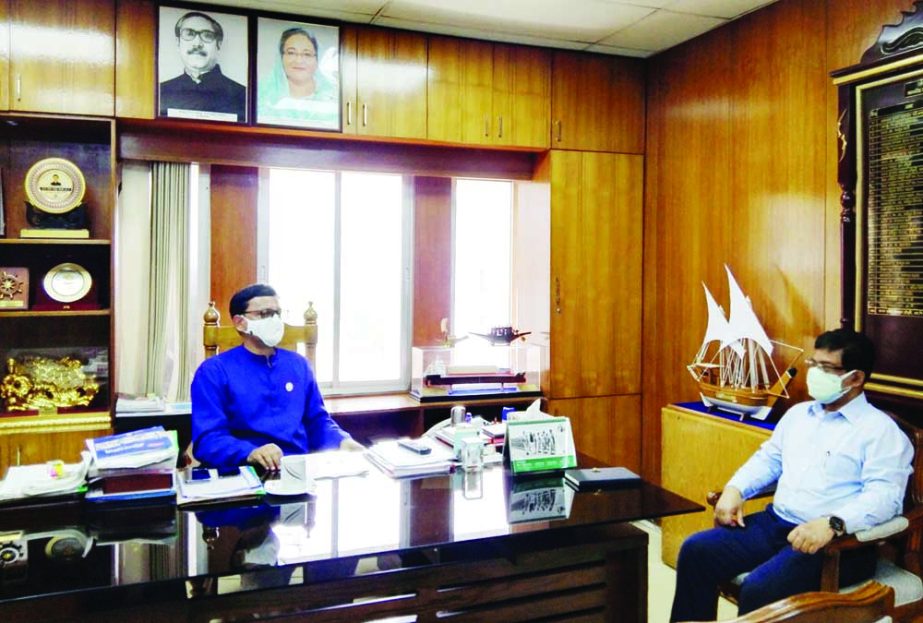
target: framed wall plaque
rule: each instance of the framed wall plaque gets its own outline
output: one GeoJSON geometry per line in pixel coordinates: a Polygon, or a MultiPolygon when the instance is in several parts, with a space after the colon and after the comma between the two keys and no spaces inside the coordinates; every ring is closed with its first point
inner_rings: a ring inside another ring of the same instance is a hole
{"type": "Polygon", "coordinates": [[[918,0],[913,11],[904,13],[900,24],[884,26],[876,43],[865,52],[859,64],[833,73],[839,100],[838,125],[839,166],[837,179],[841,187],[842,325],[865,333],[876,345],[876,367],[865,389],[890,396],[895,404],[913,403],[918,407],[923,398],[923,363],[918,355],[923,351],[923,1],[918,0]]]}

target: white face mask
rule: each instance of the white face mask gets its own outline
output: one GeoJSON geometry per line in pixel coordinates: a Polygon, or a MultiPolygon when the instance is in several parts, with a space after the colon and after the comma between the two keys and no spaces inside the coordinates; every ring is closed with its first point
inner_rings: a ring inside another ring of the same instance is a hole
{"type": "Polygon", "coordinates": [[[284,331],[284,324],[280,316],[276,315],[268,318],[254,319],[247,319],[247,327],[246,332],[258,338],[268,347],[273,348],[281,341],[284,331]]]}
{"type": "Polygon", "coordinates": [[[834,402],[847,393],[851,388],[842,388],[843,381],[853,373],[853,370],[842,375],[826,372],[816,367],[810,367],[807,373],[807,387],[809,395],[822,404],[826,405],[834,402]]]}

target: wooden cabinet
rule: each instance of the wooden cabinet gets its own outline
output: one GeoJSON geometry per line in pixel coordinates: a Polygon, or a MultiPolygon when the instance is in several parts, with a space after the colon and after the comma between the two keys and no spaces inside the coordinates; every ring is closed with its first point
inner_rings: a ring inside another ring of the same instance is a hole
{"type": "Polygon", "coordinates": [[[641,469],[640,443],[641,429],[641,396],[637,395],[630,395],[572,399],[549,399],[545,408],[547,412],[554,415],[567,416],[571,422],[576,448],[582,453],[611,465],[623,466],[637,472],[641,469]]]}
{"type": "Polygon", "coordinates": [[[8,466],[39,463],[57,459],[72,463],[80,460],[80,453],[85,447],[85,439],[92,437],[98,437],[111,434],[108,417],[98,416],[80,424],[68,424],[65,419],[59,424],[47,427],[32,427],[14,428],[15,432],[8,432],[4,429],[0,429],[0,476],[4,475],[8,466]]]}
{"type": "MultiPolygon", "coordinates": [[[[86,375],[92,375],[99,388],[89,405],[59,409],[57,414],[39,414],[35,412],[7,412],[7,402],[0,399],[0,436],[12,431],[43,438],[28,441],[23,461],[32,461],[33,448],[45,448],[53,455],[70,442],[62,438],[49,447],[43,437],[56,434],[60,427],[93,425],[96,429],[109,427],[111,409],[112,329],[112,247],[111,243],[112,217],[115,202],[113,124],[112,119],[62,118],[2,115],[0,119],[0,167],[3,171],[3,199],[6,221],[6,237],[0,238],[0,267],[18,267],[28,269],[28,309],[0,308],[0,359],[5,377],[7,360],[35,356],[57,361],[64,357],[80,359],[86,375]],[[91,239],[20,239],[21,230],[30,226],[26,219],[24,180],[29,167],[47,157],[63,157],[75,163],[82,171],[86,182],[85,203],[91,239]],[[90,290],[86,297],[71,303],[63,303],[48,297],[42,283],[51,269],[63,263],[78,264],[91,278],[90,290]]],[[[74,448],[80,449],[84,436],[74,448]]]]}
{"type": "Polygon", "coordinates": [[[114,0],[56,0],[45,2],[30,0],[10,0],[0,5],[8,13],[0,16],[3,26],[0,30],[0,108],[19,111],[108,116],[114,115],[115,15],[114,0]]]}
{"type": "Polygon", "coordinates": [[[343,132],[349,134],[402,138],[426,138],[426,82],[427,38],[422,34],[374,28],[343,28],[341,32],[342,110],[343,132]]]}
{"type": "Polygon", "coordinates": [[[540,174],[551,180],[551,310],[550,373],[544,384],[545,394],[552,398],[590,397],[641,393],[641,286],[643,156],[552,150],[540,165],[540,174]]]}
{"type": "MultiPolygon", "coordinates": [[[[770,430],[751,424],[671,405],[662,409],[662,487],[704,505],[707,491],[722,488],[734,473],[759,447],[771,434],[770,430]]],[[[713,527],[713,509],[707,508],[702,512],[662,519],[662,556],[664,563],[675,567],[680,547],[685,538],[695,532],[713,527]]],[[[772,499],[762,498],[745,504],[745,512],[749,513],[762,509],[772,499]]]]}
{"type": "Polygon", "coordinates": [[[552,148],[642,154],[645,146],[645,79],[643,62],[637,59],[559,51],[554,51],[552,63],[552,148]]]}
{"type": "Polygon", "coordinates": [[[503,44],[433,36],[430,40],[428,72],[428,139],[468,144],[544,148],[549,146],[548,123],[550,108],[550,56],[547,50],[503,44]]]}

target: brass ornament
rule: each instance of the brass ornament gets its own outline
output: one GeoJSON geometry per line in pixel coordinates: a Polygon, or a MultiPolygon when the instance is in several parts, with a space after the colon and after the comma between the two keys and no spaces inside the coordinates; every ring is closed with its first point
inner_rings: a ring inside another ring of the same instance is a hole
{"type": "Polygon", "coordinates": [[[99,392],[99,385],[92,375],[88,376],[83,370],[83,362],[70,357],[63,357],[58,359],[36,356],[24,356],[20,361],[13,358],[7,359],[7,374],[0,383],[0,397],[4,401],[7,411],[46,410],[62,407],[88,406],[99,392]]]}
{"type": "Polygon", "coordinates": [[[0,301],[4,300],[8,300],[12,301],[15,297],[23,292],[24,285],[24,281],[18,278],[13,274],[0,269],[0,301]]]}

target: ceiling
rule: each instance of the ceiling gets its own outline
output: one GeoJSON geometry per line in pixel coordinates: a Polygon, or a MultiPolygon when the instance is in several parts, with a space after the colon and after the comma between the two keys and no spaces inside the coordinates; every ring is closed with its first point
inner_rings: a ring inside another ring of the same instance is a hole
{"type": "Polygon", "coordinates": [[[250,8],[268,12],[275,11],[319,18],[490,40],[628,56],[646,57],[698,36],[776,0],[203,0],[209,4],[250,8]]]}

